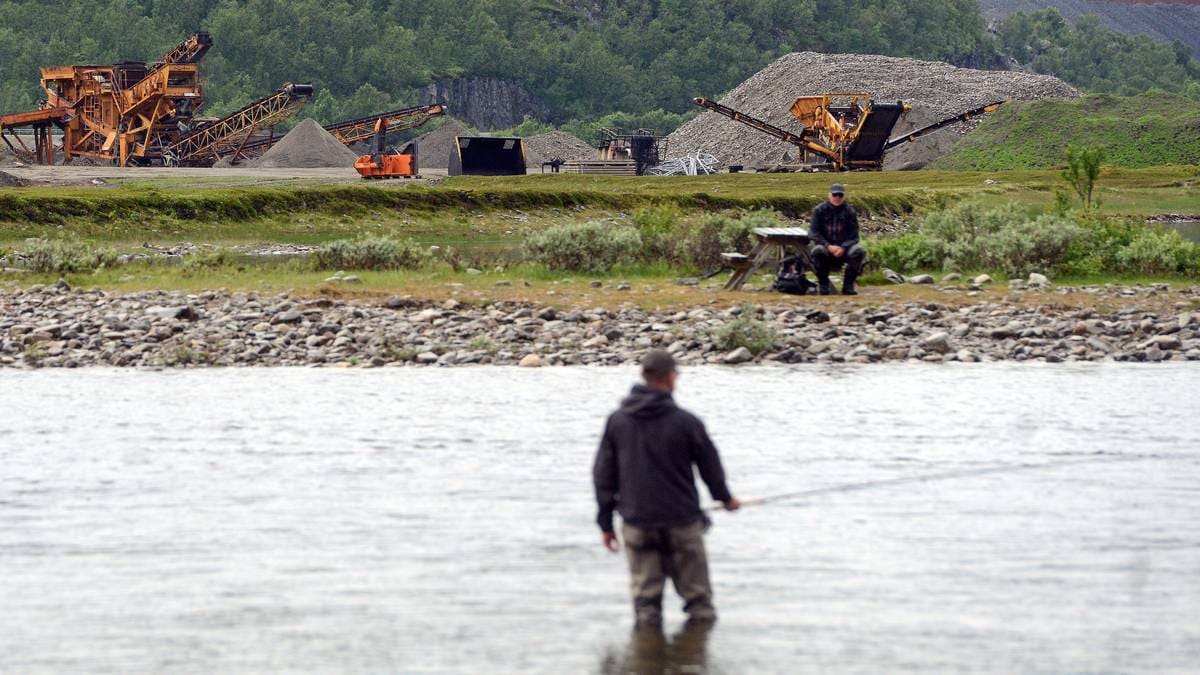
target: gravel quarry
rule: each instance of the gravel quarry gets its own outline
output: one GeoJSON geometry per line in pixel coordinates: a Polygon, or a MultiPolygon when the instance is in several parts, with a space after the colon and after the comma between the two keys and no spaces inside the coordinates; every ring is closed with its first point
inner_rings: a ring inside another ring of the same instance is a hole
{"type": "MultiPolygon", "coordinates": [[[[904,101],[913,107],[897,124],[892,135],[896,136],[991,102],[1020,99],[1075,99],[1081,92],[1056,77],[1008,71],[986,71],[955,67],[945,63],[884,56],[803,52],[782,56],[722,97],[719,102],[790,131],[799,131],[800,125],[788,111],[796,97],[834,92],[867,92],[880,102],[904,101]]],[[[706,112],[669,135],[669,153],[671,157],[705,151],[717,157],[724,165],[769,166],[794,159],[795,147],[716,113],[706,112]]],[[[884,169],[918,169],[948,152],[960,137],[974,126],[970,122],[949,127],[888,152],[884,169]]]]}

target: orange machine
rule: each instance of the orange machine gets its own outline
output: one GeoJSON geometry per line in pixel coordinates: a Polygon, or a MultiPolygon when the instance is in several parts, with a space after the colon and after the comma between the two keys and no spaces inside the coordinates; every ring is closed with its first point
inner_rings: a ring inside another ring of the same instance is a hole
{"type": "Polygon", "coordinates": [[[360,175],[366,179],[419,178],[417,147],[412,141],[399,150],[392,148],[386,151],[384,146],[388,122],[387,117],[381,117],[376,121],[374,140],[375,152],[369,155],[360,156],[354,166],[360,175]]]}
{"type": "Polygon", "coordinates": [[[776,166],[772,171],[815,171],[882,170],[886,151],[951,125],[996,110],[1003,102],[994,102],[955,115],[895,138],[889,137],[902,115],[911,110],[911,106],[900,101],[894,104],[874,102],[868,93],[833,93],[816,96],[804,96],[796,99],[788,111],[800,124],[799,130],[793,133],[762,120],[702,97],[692,100],[695,104],[796,146],[800,152],[800,164],[776,166]]]}
{"type": "Polygon", "coordinates": [[[41,163],[53,164],[54,154],[49,128],[51,124],[62,129],[61,153],[66,164],[77,156],[114,161],[123,166],[160,159],[162,148],[193,126],[194,116],[204,103],[197,64],[213,43],[208,33],[198,32],[173,49],[161,59],[149,65],[137,61],[105,66],[58,66],[41,68],[41,85],[47,98],[41,110],[0,117],[0,137],[6,129],[33,127],[36,149],[21,148],[41,163]]]}

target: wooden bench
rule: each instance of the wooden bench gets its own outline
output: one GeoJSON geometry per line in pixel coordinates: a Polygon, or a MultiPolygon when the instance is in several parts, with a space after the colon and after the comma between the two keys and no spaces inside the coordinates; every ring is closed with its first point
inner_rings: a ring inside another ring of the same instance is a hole
{"type": "Polygon", "coordinates": [[[810,236],[805,228],[758,228],[751,232],[756,244],[748,255],[737,253],[723,253],[722,258],[734,271],[724,287],[727,290],[739,290],[754,273],[770,263],[777,263],[786,257],[789,249],[795,250],[797,255],[801,257],[807,270],[813,270],[813,265],[809,252],[810,236]]]}

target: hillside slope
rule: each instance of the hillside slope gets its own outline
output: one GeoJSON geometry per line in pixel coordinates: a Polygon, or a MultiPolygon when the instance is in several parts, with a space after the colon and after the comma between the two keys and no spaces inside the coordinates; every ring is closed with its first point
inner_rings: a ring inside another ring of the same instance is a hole
{"type": "Polygon", "coordinates": [[[1105,164],[1129,167],[1142,167],[1171,164],[1200,164],[1200,103],[1168,94],[1150,94],[1136,97],[1101,95],[1086,96],[1075,101],[1040,100],[1011,102],[987,117],[976,130],[964,137],[954,150],[934,163],[931,168],[958,170],[999,170],[1052,167],[1062,163],[1066,146],[1071,143],[1102,146],[1106,150],[1105,164]]]}
{"type": "Polygon", "coordinates": [[[1132,35],[1143,34],[1164,42],[1179,41],[1188,46],[1196,57],[1200,58],[1200,4],[1187,4],[1178,2],[1136,3],[1105,0],[979,0],[980,7],[988,18],[1001,18],[1015,11],[1029,12],[1049,8],[1057,8],[1064,17],[1072,21],[1085,14],[1096,14],[1103,25],[1113,30],[1132,35]]]}

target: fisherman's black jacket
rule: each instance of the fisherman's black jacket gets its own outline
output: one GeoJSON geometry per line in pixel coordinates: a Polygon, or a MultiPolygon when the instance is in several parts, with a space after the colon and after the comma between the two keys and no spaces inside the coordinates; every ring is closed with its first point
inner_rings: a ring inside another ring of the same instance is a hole
{"type": "Polygon", "coordinates": [[[859,243],[860,235],[858,219],[855,210],[848,204],[844,203],[840,206],[835,206],[826,201],[816,207],[812,214],[809,236],[815,244],[824,246],[830,244],[843,247],[848,249],[859,243]]]}
{"type": "Polygon", "coordinates": [[[720,458],[701,421],[693,415],[677,406],[670,394],[637,385],[608,420],[593,466],[594,485],[599,508],[597,522],[603,532],[613,532],[613,511],[618,511],[626,523],[643,528],[685,527],[703,518],[694,478],[693,465],[697,467],[713,498],[719,502],[731,499],[720,458]]]}

